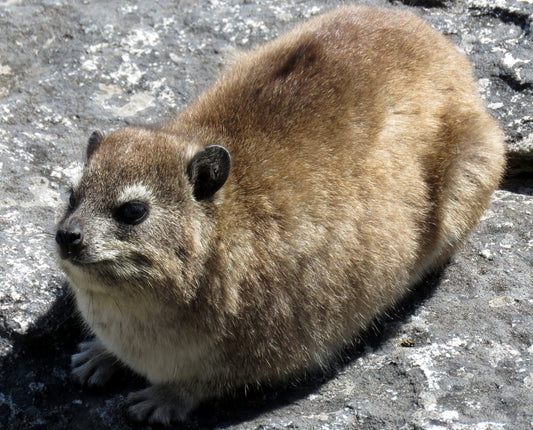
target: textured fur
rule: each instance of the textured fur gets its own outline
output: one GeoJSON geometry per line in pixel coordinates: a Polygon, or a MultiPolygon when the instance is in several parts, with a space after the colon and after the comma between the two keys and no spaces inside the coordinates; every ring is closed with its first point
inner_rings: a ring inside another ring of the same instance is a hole
{"type": "Polygon", "coordinates": [[[83,176],[74,192],[79,206],[68,212],[60,226],[74,218],[82,225],[84,248],[77,260],[62,260],[84,319],[99,339],[93,347],[101,353],[102,347],[156,385],[131,397],[134,418],[165,422],[183,418],[198,402],[242,385],[276,381],[326,363],[331,354],[350,341],[377,316],[397,302],[422,275],[444,263],[478,221],[502,175],[504,162],[503,136],[479,100],[468,61],[447,40],[410,13],[363,7],[345,7],[307,22],[274,41],[237,57],[219,81],[167,126],[154,130],[130,128],[92,139],[83,176]],[[196,201],[186,169],[196,153],[207,145],[222,145],[232,156],[232,169],[226,183],[213,197],[196,201]],[[148,219],[136,226],[120,226],[110,215],[124,199],[140,199],[149,205],[148,219]]]}

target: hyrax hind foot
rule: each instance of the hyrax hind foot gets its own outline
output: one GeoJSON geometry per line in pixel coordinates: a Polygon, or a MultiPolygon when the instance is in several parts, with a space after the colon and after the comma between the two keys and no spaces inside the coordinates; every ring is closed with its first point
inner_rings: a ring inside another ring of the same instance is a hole
{"type": "Polygon", "coordinates": [[[82,385],[89,387],[100,387],[105,385],[111,378],[120,366],[116,358],[106,350],[99,340],[94,340],[80,343],[78,347],[80,352],[72,355],[71,361],[73,377],[82,385]]]}
{"type": "Polygon", "coordinates": [[[130,416],[134,421],[143,422],[147,421],[151,424],[160,424],[167,425],[174,421],[184,421],[191,410],[196,406],[196,402],[190,397],[182,393],[176,385],[166,384],[157,384],[145,389],[130,393],[128,397],[128,401],[131,405],[128,410],[130,416]]]}

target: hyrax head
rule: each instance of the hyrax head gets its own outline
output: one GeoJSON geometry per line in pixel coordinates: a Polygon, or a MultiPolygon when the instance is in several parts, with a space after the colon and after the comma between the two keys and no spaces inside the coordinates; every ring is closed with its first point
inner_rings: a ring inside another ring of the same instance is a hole
{"type": "Polygon", "coordinates": [[[61,264],[76,290],[102,291],[108,294],[134,294],[139,291],[154,291],[159,295],[167,293],[188,300],[194,296],[194,289],[206,256],[212,225],[213,208],[229,175],[231,160],[226,148],[214,145],[203,148],[184,141],[175,135],[159,131],[131,128],[114,133],[104,138],[98,131],[91,135],[87,149],[86,162],[80,181],[71,191],[67,211],[57,227],[56,241],[61,264]]]}

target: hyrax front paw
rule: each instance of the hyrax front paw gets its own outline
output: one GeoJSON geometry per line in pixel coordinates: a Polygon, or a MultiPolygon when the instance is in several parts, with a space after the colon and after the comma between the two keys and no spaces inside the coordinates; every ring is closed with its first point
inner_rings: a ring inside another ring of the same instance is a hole
{"type": "Polygon", "coordinates": [[[116,358],[106,350],[98,339],[86,342],[79,343],[79,353],[72,355],[71,361],[73,377],[81,384],[88,387],[100,387],[106,384],[119,367],[119,364],[116,358]]]}
{"type": "Polygon", "coordinates": [[[136,392],[130,393],[128,397],[128,401],[131,405],[128,410],[130,416],[134,421],[143,422],[147,421],[151,424],[159,424],[168,425],[174,421],[184,421],[187,417],[190,411],[196,406],[196,402],[191,398],[183,394],[176,386],[168,384],[158,384],[136,392]]]}

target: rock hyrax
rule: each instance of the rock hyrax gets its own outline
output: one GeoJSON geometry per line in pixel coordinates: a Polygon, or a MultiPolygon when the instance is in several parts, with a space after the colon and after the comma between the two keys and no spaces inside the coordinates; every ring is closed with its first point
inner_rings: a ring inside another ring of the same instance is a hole
{"type": "Polygon", "coordinates": [[[200,402],[238,387],[278,381],[320,366],[379,315],[398,301],[422,275],[442,265],[462,242],[479,219],[501,177],[504,163],[503,136],[478,97],[469,62],[442,36],[410,13],[364,7],[344,7],[309,21],[268,44],[238,55],[217,83],[167,125],[154,129],[130,127],[105,136],[96,132],[89,139],[84,170],[57,230],[58,250],[81,314],[97,339],[81,345],[81,352],[73,357],[74,375],[86,384],[102,384],[109,378],[117,359],[152,382],[151,387],[130,395],[132,417],[159,423],[182,419],[200,402]]]}

